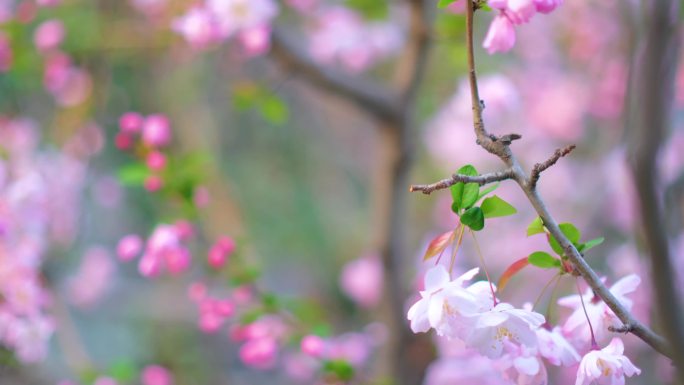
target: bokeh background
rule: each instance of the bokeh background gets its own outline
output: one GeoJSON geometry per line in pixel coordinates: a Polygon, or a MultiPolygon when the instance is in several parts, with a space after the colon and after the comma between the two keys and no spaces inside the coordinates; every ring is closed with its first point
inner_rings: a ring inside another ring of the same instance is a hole
{"type": "MultiPolygon", "coordinates": [[[[187,296],[188,286],[202,280],[218,293],[230,293],[225,275],[205,265],[207,250],[220,235],[237,241],[236,258],[252,272],[260,289],[279,297],[311,329],[330,336],[356,332],[364,334],[369,357],[358,364],[356,383],[423,383],[432,385],[473,383],[446,348],[431,346],[432,336],[411,337],[404,311],[415,301],[423,272],[435,262],[421,262],[429,240],[457,225],[448,191],[426,196],[407,193],[410,183],[428,183],[446,177],[467,163],[484,172],[500,169],[500,161],[476,146],[466,82],[465,21],[460,1],[445,10],[426,0],[424,18],[430,22],[424,68],[398,118],[385,119],[315,76],[316,67],[382,90],[402,90],[406,48],[412,46],[411,1],[280,1],[271,48],[255,53],[236,38],[194,45],[173,27],[194,2],[177,0],[64,0],[58,3],[8,0],[0,3],[4,21],[0,26],[0,128],[4,170],[33,169],[41,179],[36,221],[42,228],[31,233],[40,246],[38,271],[48,299],[44,309],[56,325],[43,360],[25,364],[4,350],[2,384],[55,384],[62,380],[92,382],[99,376],[113,376],[122,384],[139,383],[138,372],[147,365],[162,365],[173,374],[176,384],[326,383],[298,376],[285,351],[296,351],[301,332],[285,345],[276,367],[261,371],[245,365],[226,328],[212,335],[198,330],[198,308],[187,296]],[[158,224],[188,219],[195,227],[190,268],[176,276],[142,277],[135,262],[123,263],[115,252],[120,239],[129,234],[150,235],[158,224]],[[173,138],[164,151],[170,161],[163,174],[165,188],[154,193],[145,185],[140,151],[121,149],[119,118],[129,111],[168,116],[173,138]],[[62,43],[50,46],[55,30],[37,38],[39,28],[56,19],[64,26],[62,43]],[[296,62],[283,53],[293,47],[310,61],[296,62]]],[[[527,169],[567,144],[577,144],[576,150],[542,175],[539,189],[557,220],[576,224],[586,240],[605,236],[605,242],[585,256],[609,284],[633,272],[642,278],[632,308],[639,319],[658,328],[635,187],[628,165],[631,114],[642,105],[635,82],[647,8],[639,1],[568,1],[552,13],[516,28],[518,42],[510,53],[489,55],[479,47],[493,13],[477,12],[475,34],[481,95],[488,129],[496,134],[519,133],[523,138],[511,145],[527,169]]],[[[680,275],[684,266],[684,66],[674,54],[673,92],[667,133],[658,156],[658,189],[665,207],[662,228],[671,241],[672,261],[680,275]]],[[[496,192],[519,209],[517,215],[494,220],[477,236],[491,274],[498,278],[510,264],[536,250],[549,250],[543,238],[526,237],[525,229],[536,215],[513,183],[503,183],[496,192]]],[[[672,375],[669,362],[635,337],[625,336],[628,355],[644,372],[629,384],[667,383],[672,375]]],[[[553,273],[529,270],[513,278],[501,297],[518,306],[534,300],[553,273]]],[[[472,240],[467,238],[456,262],[463,272],[479,264],[472,240]]],[[[551,383],[574,382],[574,372],[553,370],[551,383]]],[[[576,293],[570,277],[559,284],[557,297],[576,293]]],[[[1,207],[10,207],[12,184],[3,181],[1,207]]],[[[550,319],[561,324],[569,311],[552,305],[550,319]]],[[[15,212],[0,210],[1,221],[13,224],[15,212]]],[[[12,258],[8,239],[2,258],[12,258]]]]}

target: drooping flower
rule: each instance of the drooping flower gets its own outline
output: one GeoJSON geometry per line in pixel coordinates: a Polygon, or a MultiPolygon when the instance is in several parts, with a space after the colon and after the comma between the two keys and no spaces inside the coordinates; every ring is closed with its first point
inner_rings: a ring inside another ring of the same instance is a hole
{"type": "Polygon", "coordinates": [[[640,369],[633,365],[629,358],[623,355],[624,347],[622,340],[616,337],[612,339],[611,344],[600,350],[592,350],[583,357],[580,363],[577,374],[577,379],[575,385],[587,385],[591,384],[606,385],[620,385],[624,384],[624,375],[630,377],[641,373],[640,369]]]}
{"type": "Polygon", "coordinates": [[[574,348],[565,338],[562,334],[560,327],[556,327],[552,330],[548,330],[544,328],[537,329],[538,346],[539,354],[546,359],[552,364],[558,366],[571,366],[580,361],[580,356],[574,348]]]}
{"type": "Polygon", "coordinates": [[[438,335],[442,335],[452,338],[459,338],[465,323],[470,323],[470,319],[466,319],[463,315],[473,315],[480,311],[482,304],[477,296],[463,287],[463,283],[471,279],[478,273],[479,269],[475,268],[467,272],[458,278],[452,281],[448,272],[441,264],[427,271],[424,282],[425,288],[420,294],[422,298],[409,309],[407,317],[411,322],[411,328],[415,333],[428,331],[431,327],[435,329],[438,335]]]}
{"type": "Polygon", "coordinates": [[[504,344],[508,342],[518,345],[523,345],[529,348],[536,348],[537,344],[536,330],[545,322],[544,316],[535,312],[522,309],[518,309],[507,303],[499,303],[493,309],[473,316],[474,325],[465,339],[466,345],[473,348],[489,358],[499,358],[503,352],[504,344]]]}
{"type": "MultiPolygon", "coordinates": [[[[563,326],[563,332],[575,338],[574,339],[588,343],[591,335],[587,316],[593,327],[595,337],[600,343],[607,335],[609,326],[620,327],[622,323],[608,306],[601,300],[595,296],[592,290],[589,287],[581,299],[579,295],[573,295],[561,298],[557,301],[559,305],[575,309],[563,326]],[[588,315],[585,316],[582,306],[582,298],[588,315]]],[[[609,290],[627,310],[631,310],[633,303],[626,295],[635,291],[641,280],[636,274],[631,274],[617,281],[609,290]]]]}
{"type": "Polygon", "coordinates": [[[491,54],[499,52],[508,52],[515,44],[516,39],[514,27],[510,19],[505,14],[500,14],[495,17],[491,23],[483,43],[483,47],[491,54]]]}

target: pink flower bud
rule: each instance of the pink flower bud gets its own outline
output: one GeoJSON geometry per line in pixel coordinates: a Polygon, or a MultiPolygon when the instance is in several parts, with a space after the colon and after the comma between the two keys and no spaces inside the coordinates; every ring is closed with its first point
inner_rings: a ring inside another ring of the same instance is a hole
{"type": "Polygon", "coordinates": [[[156,175],[151,175],[146,178],[144,182],[144,187],[147,191],[151,192],[155,192],[159,190],[163,187],[163,181],[161,177],[156,175]]]}
{"type": "Polygon", "coordinates": [[[208,262],[210,266],[216,269],[220,268],[224,265],[226,261],[228,256],[234,251],[235,247],[235,242],[231,238],[224,236],[219,239],[210,249],[208,255],[208,262]]]}
{"type": "Polygon", "coordinates": [[[325,343],[323,339],[317,336],[313,335],[306,335],[302,340],[300,346],[303,353],[313,357],[320,357],[324,351],[325,343]]]}
{"type": "Polygon", "coordinates": [[[119,120],[119,126],[122,132],[131,133],[138,133],[141,131],[144,120],[143,116],[136,112],[127,112],[122,115],[119,120]]]}
{"type": "Polygon", "coordinates": [[[240,358],[245,365],[261,369],[267,369],[271,367],[275,364],[275,359],[277,352],[277,343],[271,338],[262,338],[249,341],[240,348],[239,354],[240,358]]]}
{"type": "Polygon", "coordinates": [[[199,329],[204,333],[210,334],[218,331],[222,326],[224,322],[224,318],[212,312],[204,312],[200,314],[199,325],[199,329]]]}
{"type": "Polygon", "coordinates": [[[194,236],[194,227],[189,221],[185,220],[178,220],[174,225],[177,234],[180,240],[186,241],[190,239],[194,236]]]}
{"type": "Polygon", "coordinates": [[[156,365],[151,365],[144,368],[141,374],[141,379],[142,385],[173,385],[173,378],[170,372],[166,368],[156,365]]]}
{"type": "Polygon", "coordinates": [[[177,275],[185,271],[189,268],[190,264],[190,254],[187,249],[183,248],[179,248],[167,251],[164,255],[166,260],[166,265],[169,272],[173,275],[177,275]]]}
{"type": "Polygon", "coordinates": [[[42,23],[36,30],[34,34],[34,43],[37,49],[41,52],[49,51],[57,48],[61,43],[65,35],[64,24],[59,20],[49,20],[42,23]]]}
{"type": "Polygon", "coordinates": [[[562,4],[563,0],[534,0],[535,6],[536,6],[536,10],[541,13],[547,14],[551,12],[557,8],[558,6],[562,4]]]}
{"type": "Polygon", "coordinates": [[[507,14],[510,20],[515,24],[521,24],[529,22],[529,21],[536,12],[536,8],[535,4],[533,0],[508,0],[508,10],[507,14]]]}
{"type": "Polygon", "coordinates": [[[197,302],[201,301],[206,297],[207,293],[207,288],[205,284],[200,282],[195,282],[190,285],[188,289],[188,296],[192,301],[197,302]]]}
{"type": "Polygon", "coordinates": [[[166,165],[166,156],[162,153],[158,151],[154,151],[147,155],[146,163],[149,169],[154,171],[158,171],[163,169],[166,165]]]}
{"type": "Polygon", "coordinates": [[[152,254],[145,254],[139,261],[138,269],[141,275],[147,278],[152,278],[158,276],[161,272],[161,260],[156,255],[152,254]]]}
{"type": "Polygon", "coordinates": [[[141,252],[143,244],[141,237],[135,234],[131,234],[124,237],[118,242],[117,249],[117,254],[122,261],[129,261],[133,259],[141,252]]]}
{"type": "Polygon", "coordinates": [[[220,316],[225,317],[229,317],[233,315],[234,313],[235,308],[233,304],[233,303],[228,300],[218,300],[214,302],[214,311],[220,316]]]}
{"type": "Polygon", "coordinates": [[[131,149],[133,145],[133,139],[129,134],[122,132],[120,132],[116,134],[115,139],[115,144],[116,148],[122,151],[125,151],[131,149]]]}
{"type": "Polygon", "coordinates": [[[144,143],[151,147],[162,147],[168,145],[171,140],[171,133],[169,121],[166,116],[159,114],[151,115],[146,118],[143,124],[143,130],[142,139],[144,143]]]}
{"type": "Polygon", "coordinates": [[[494,18],[484,40],[483,47],[491,54],[508,51],[515,45],[515,31],[512,23],[504,14],[500,14],[494,18]]]}

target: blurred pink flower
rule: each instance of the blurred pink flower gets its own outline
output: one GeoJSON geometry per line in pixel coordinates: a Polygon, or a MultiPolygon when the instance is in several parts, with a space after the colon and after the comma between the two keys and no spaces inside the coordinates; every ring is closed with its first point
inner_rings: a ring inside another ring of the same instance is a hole
{"type": "Polygon", "coordinates": [[[174,20],[172,25],[172,29],[183,37],[193,48],[200,49],[205,48],[219,39],[218,33],[213,15],[206,8],[200,7],[193,7],[180,17],[174,20]]]}
{"type": "Polygon", "coordinates": [[[146,160],[146,164],[149,169],[153,171],[159,171],[165,168],[166,164],[166,156],[162,152],[158,151],[151,151],[147,156],[146,160]]]}
{"type": "Polygon", "coordinates": [[[72,303],[80,307],[88,307],[93,305],[105,295],[112,285],[116,266],[114,264],[107,250],[101,247],[92,247],[86,251],[78,271],[75,275],[70,278],[68,282],[69,297],[72,303]]]}
{"type": "Polygon", "coordinates": [[[124,237],[118,242],[117,249],[117,254],[119,258],[123,261],[128,261],[133,259],[137,257],[142,250],[143,244],[142,238],[138,235],[134,234],[131,234],[124,237]]]}
{"type": "Polygon", "coordinates": [[[347,263],[343,268],[340,278],[340,286],[345,294],[362,307],[369,308],[377,305],[382,297],[383,291],[383,269],[381,259],[376,255],[368,255],[347,263]]]}
{"type": "Polygon", "coordinates": [[[211,267],[215,269],[220,269],[225,264],[227,259],[234,251],[236,246],[235,241],[231,238],[226,236],[222,236],[213,244],[208,253],[208,262],[211,267]]]}
{"type": "Polygon", "coordinates": [[[319,357],[323,354],[325,347],[325,341],[321,337],[314,335],[307,335],[301,340],[300,347],[301,351],[305,354],[312,357],[319,357]]]}
{"type": "Polygon", "coordinates": [[[242,345],[239,351],[240,360],[246,365],[260,369],[267,369],[272,368],[275,364],[278,348],[276,341],[272,338],[268,337],[253,339],[248,341],[242,345]]]}
{"type": "Polygon", "coordinates": [[[149,365],[144,368],[141,374],[141,381],[142,385],[173,385],[173,377],[169,370],[161,366],[157,365],[149,365]]]}
{"type": "Polygon", "coordinates": [[[39,52],[45,52],[53,50],[59,47],[63,40],[65,35],[65,30],[62,21],[53,19],[42,22],[37,28],[34,33],[34,43],[39,52]]]}
{"type": "Polygon", "coordinates": [[[122,132],[130,133],[132,134],[141,132],[144,121],[144,117],[140,113],[134,112],[127,112],[120,116],[119,122],[119,126],[122,132]]]}
{"type": "Polygon", "coordinates": [[[151,147],[164,147],[170,143],[172,135],[168,118],[164,115],[160,114],[154,114],[148,116],[144,121],[142,129],[142,141],[147,145],[151,147]]]}

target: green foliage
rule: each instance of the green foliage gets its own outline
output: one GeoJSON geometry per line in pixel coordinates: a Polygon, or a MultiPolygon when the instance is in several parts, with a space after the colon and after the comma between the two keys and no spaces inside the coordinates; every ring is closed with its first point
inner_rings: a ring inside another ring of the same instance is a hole
{"type": "Polygon", "coordinates": [[[480,207],[471,207],[462,214],[460,218],[461,223],[471,228],[472,230],[477,231],[484,229],[484,221],[485,217],[483,211],[480,207]]]}
{"type": "Polygon", "coordinates": [[[324,372],[335,375],[338,379],[345,382],[349,381],[353,378],[354,374],[354,368],[350,363],[345,360],[333,360],[325,361],[323,367],[324,372]]]}
{"type": "Polygon", "coordinates": [[[528,256],[528,262],[532,265],[542,268],[546,269],[555,268],[559,268],[561,265],[561,261],[555,258],[548,253],[539,251],[533,253],[528,256]]]}
{"type": "MultiPolygon", "coordinates": [[[[578,247],[578,243],[580,239],[581,235],[580,231],[571,223],[560,223],[559,227],[561,231],[568,239],[572,244],[578,247]]],[[[564,255],[564,250],[556,240],[556,239],[549,234],[548,239],[549,244],[555,252],[559,255],[564,255]]]]}
{"type": "Polygon", "coordinates": [[[483,189],[480,190],[478,197],[478,201],[482,198],[488,194],[492,192],[498,188],[500,184],[501,183],[497,182],[488,186],[483,189]]]}
{"type": "Polygon", "coordinates": [[[445,8],[451,4],[460,0],[439,0],[438,5],[437,3],[438,8],[445,8]]]}
{"type": "Polygon", "coordinates": [[[270,123],[277,125],[284,125],[289,119],[289,109],[284,100],[270,89],[256,84],[245,84],[235,88],[233,92],[233,106],[238,110],[243,111],[254,110],[258,112],[263,119],[270,123]]]}
{"type": "Polygon", "coordinates": [[[127,360],[119,360],[111,365],[108,371],[109,376],[116,380],[119,383],[123,384],[130,383],[134,382],[138,375],[136,368],[132,362],[127,360]]]}
{"type": "Polygon", "coordinates": [[[117,174],[117,178],[122,185],[133,186],[141,186],[145,180],[150,174],[150,172],[146,165],[139,163],[134,163],[123,166],[119,169],[117,174]]]}
{"type": "MultiPolygon", "coordinates": [[[[479,194],[479,185],[476,183],[464,183],[460,182],[455,184],[450,188],[453,200],[452,210],[458,214],[462,210],[466,210],[474,205],[477,201],[479,194]]],[[[457,174],[471,176],[477,176],[478,174],[477,170],[471,165],[467,165],[460,168],[457,172],[457,174]]]]}
{"type": "Polygon", "coordinates": [[[501,217],[515,214],[517,211],[513,206],[499,197],[495,195],[485,199],[480,206],[485,218],[501,217]]]}
{"type": "Polygon", "coordinates": [[[527,236],[543,233],[545,232],[544,228],[543,223],[540,217],[536,217],[530,224],[527,228],[527,236]]]}
{"type": "Polygon", "coordinates": [[[353,9],[357,11],[361,14],[368,19],[376,19],[374,20],[385,19],[389,14],[389,2],[383,1],[355,0],[346,0],[345,2],[348,7],[353,9]]]}
{"type": "Polygon", "coordinates": [[[579,244],[578,251],[583,252],[585,252],[603,243],[605,238],[601,237],[586,242],[586,243],[579,244]]]}

